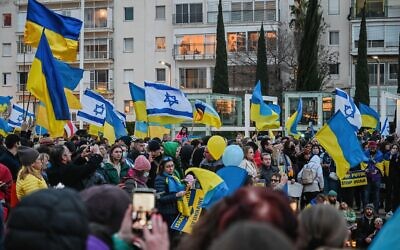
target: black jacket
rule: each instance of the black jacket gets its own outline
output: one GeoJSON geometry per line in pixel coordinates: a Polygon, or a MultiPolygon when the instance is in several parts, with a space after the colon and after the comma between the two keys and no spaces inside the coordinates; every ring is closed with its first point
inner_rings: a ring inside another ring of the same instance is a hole
{"type": "Polygon", "coordinates": [[[10,151],[6,150],[0,155],[0,163],[4,164],[10,171],[12,175],[14,181],[18,180],[17,179],[18,173],[21,167],[21,165],[19,161],[18,155],[16,155],[14,156],[10,151]]]}
{"type": "Polygon", "coordinates": [[[95,154],[89,158],[89,162],[79,157],[74,163],[65,164],[59,163],[53,163],[51,167],[46,170],[48,177],[49,183],[51,186],[55,186],[60,182],[67,187],[75,189],[79,191],[85,188],[84,187],[83,180],[87,178],[92,174],[93,174],[102,161],[102,156],[95,154]]]}
{"type": "Polygon", "coordinates": [[[169,188],[166,180],[168,176],[163,173],[164,174],[158,175],[156,176],[155,183],[155,188],[157,193],[162,193],[157,201],[157,208],[160,213],[164,216],[165,215],[174,215],[174,216],[178,214],[177,203],[178,198],[176,197],[176,193],[174,192],[169,192],[169,188]]]}

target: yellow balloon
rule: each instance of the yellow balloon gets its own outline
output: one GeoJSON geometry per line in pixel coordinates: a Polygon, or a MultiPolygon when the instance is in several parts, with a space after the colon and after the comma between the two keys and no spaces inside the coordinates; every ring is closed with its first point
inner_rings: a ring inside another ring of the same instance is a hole
{"type": "Polygon", "coordinates": [[[207,144],[207,148],[212,157],[216,160],[220,159],[226,147],[226,142],[224,138],[218,135],[214,135],[209,139],[207,144]]]}

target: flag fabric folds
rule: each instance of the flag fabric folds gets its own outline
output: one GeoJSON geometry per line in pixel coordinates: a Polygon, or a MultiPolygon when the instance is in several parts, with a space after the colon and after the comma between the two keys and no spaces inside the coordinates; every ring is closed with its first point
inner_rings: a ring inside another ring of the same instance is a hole
{"type": "Polygon", "coordinates": [[[255,122],[256,126],[257,129],[261,131],[269,128],[275,124],[276,124],[276,120],[279,119],[279,115],[269,106],[263,101],[263,98],[261,92],[261,84],[259,80],[253,91],[253,94],[251,100],[251,106],[250,119],[255,122]]]}
{"type": "Polygon", "coordinates": [[[185,175],[190,174],[188,173],[193,173],[199,182],[204,193],[204,199],[202,205],[203,208],[210,208],[214,204],[227,195],[228,195],[229,191],[227,186],[223,179],[215,173],[211,171],[205,169],[197,168],[190,168],[185,171],[185,175]]]}
{"type": "Polygon", "coordinates": [[[193,118],[192,105],[181,90],[164,85],[155,83],[145,82],[145,91],[146,109],[148,117],[148,122],[156,122],[162,124],[173,124],[180,123],[184,121],[191,121],[193,118]]]}
{"type": "Polygon", "coordinates": [[[384,121],[380,132],[382,136],[388,136],[390,131],[388,118],[386,117],[384,121]]]}
{"type": "Polygon", "coordinates": [[[218,128],[220,128],[222,124],[219,115],[215,110],[215,109],[208,104],[202,101],[196,99],[195,104],[195,109],[193,118],[195,122],[196,123],[200,123],[218,128]]]}
{"type": "Polygon", "coordinates": [[[297,131],[298,122],[299,123],[302,117],[302,100],[300,97],[298,104],[297,110],[295,112],[288,120],[285,127],[286,127],[287,132],[294,137],[294,138],[299,139],[301,135],[302,134],[297,131]]]}
{"type": "Polygon", "coordinates": [[[397,247],[400,241],[400,233],[399,235],[400,227],[400,208],[396,208],[398,210],[394,211],[394,215],[387,221],[379,232],[374,239],[368,249],[371,250],[394,249],[399,248],[397,247]]]}
{"type": "Polygon", "coordinates": [[[0,96],[0,112],[5,112],[7,110],[10,105],[10,100],[14,97],[10,96],[0,96]]]}
{"type": "Polygon", "coordinates": [[[71,122],[73,121],[69,121],[65,124],[64,128],[68,138],[72,137],[78,130],[74,123],[71,122]]]}
{"type": "Polygon", "coordinates": [[[143,138],[148,137],[148,126],[147,122],[139,121],[137,120],[135,123],[135,128],[134,135],[135,137],[145,139],[143,138]]]}
{"type": "Polygon", "coordinates": [[[379,121],[380,121],[380,117],[378,113],[374,110],[368,106],[364,104],[360,103],[360,105],[359,105],[362,121],[362,127],[365,127],[375,129],[381,131],[379,130],[380,126],[379,121]]]}
{"type": "Polygon", "coordinates": [[[35,128],[35,133],[37,136],[41,136],[45,134],[49,134],[48,133],[47,129],[39,125],[36,125],[35,128]]]}
{"type": "Polygon", "coordinates": [[[146,101],[145,100],[145,90],[142,88],[133,83],[129,82],[129,86],[132,100],[134,104],[135,115],[136,117],[136,121],[147,121],[146,101]]]}
{"type": "Polygon", "coordinates": [[[338,88],[336,88],[335,93],[335,111],[336,113],[339,109],[340,110],[347,120],[353,127],[356,131],[361,128],[362,123],[361,118],[360,110],[358,109],[353,100],[346,92],[338,88]]]}
{"type": "Polygon", "coordinates": [[[77,119],[98,126],[103,126],[105,121],[107,112],[105,99],[99,94],[89,89],[86,89],[81,99],[82,103],[82,109],[77,112],[77,119]]]}
{"type": "Polygon", "coordinates": [[[2,118],[0,118],[0,135],[4,137],[6,137],[8,134],[9,133],[13,130],[6,121],[2,118]]]}
{"type": "Polygon", "coordinates": [[[24,119],[25,118],[27,119],[25,120],[34,119],[34,114],[30,112],[23,109],[24,108],[16,104],[13,104],[10,116],[8,122],[9,126],[13,127],[13,128],[17,127],[20,128],[24,119]]]}
{"type": "Polygon", "coordinates": [[[24,39],[24,43],[38,48],[43,30],[49,42],[50,47],[55,57],[61,60],[68,61],[75,61],[77,53],[79,37],[82,25],[82,21],[75,18],[61,15],[54,12],[35,0],[29,0],[28,3],[27,15],[25,27],[24,39]]]}
{"type": "Polygon", "coordinates": [[[336,172],[339,178],[341,179],[345,176],[349,169],[356,166],[363,161],[368,161],[368,159],[363,152],[356,136],[352,127],[345,117],[341,112],[336,112],[334,116],[318,131],[315,137],[332,158],[335,162],[336,166],[336,172]]]}

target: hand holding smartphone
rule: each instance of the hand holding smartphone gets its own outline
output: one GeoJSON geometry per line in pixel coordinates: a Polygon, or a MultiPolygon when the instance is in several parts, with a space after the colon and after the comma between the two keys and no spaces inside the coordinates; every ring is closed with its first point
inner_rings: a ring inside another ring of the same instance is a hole
{"type": "Polygon", "coordinates": [[[155,208],[155,197],[156,193],[154,189],[138,188],[133,191],[132,198],[132,229],[135,234],[142,235],[142,230],[145,228],[150,229],[152,228],[151,221],[151,215],[155,208]]]}

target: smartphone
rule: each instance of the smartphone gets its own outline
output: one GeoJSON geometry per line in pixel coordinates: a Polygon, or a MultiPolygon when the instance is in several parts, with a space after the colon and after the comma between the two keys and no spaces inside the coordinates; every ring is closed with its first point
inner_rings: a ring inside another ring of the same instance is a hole
{"type": "Polygon", "coordinates": [[[132,228],[134,233],[141,235],[141,232],[144,227],[151,229],[151,220],[150,220],[152,212],[154,211],[156,199],[156,192],[154,189],[142,188],[137,188],[133,190],[132,199],[132,221],[133,219],[132,228]]]}

